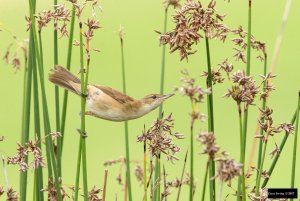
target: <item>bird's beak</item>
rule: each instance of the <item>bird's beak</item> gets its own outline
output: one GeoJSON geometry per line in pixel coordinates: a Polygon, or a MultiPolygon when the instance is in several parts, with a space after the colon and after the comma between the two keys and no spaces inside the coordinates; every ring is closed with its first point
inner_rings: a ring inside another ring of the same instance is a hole
{"type": "Polygon", "coordinates": [[[165,94],[167,95],[163,95],[162,98],[164,100],[168,99],[169,98],[175,94],[165,94]]]}

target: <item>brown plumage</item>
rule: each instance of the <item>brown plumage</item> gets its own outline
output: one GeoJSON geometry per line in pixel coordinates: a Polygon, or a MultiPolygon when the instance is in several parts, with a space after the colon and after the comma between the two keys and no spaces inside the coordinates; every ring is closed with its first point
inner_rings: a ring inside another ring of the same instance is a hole
{"type": "MultiPolygon", "coordinates": [[[[165,100],[174,94],[165,95],[151,94],[139,100],[135,100],[135,99],[123,93],[109,87],[89,84],[87,87],[87,109],[86,114],[112,121],[122,121],[134,119],[138,118],[148,113],[156,108],[165,100]]],[[[55,69],[51,70],[49,76],[49,80],[56,85],[61,87],[78,95],[82,95],[81,90],[81,85],[80,79],[61,66],[56,66],[55,69]]]]}

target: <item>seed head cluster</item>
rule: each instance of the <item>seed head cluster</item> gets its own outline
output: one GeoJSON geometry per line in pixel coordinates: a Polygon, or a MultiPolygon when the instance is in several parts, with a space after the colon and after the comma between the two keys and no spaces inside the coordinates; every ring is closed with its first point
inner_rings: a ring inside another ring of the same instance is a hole
{"type": "Polygon", "coordinates": [[[244,110],[246,111],[248,108],[248,106],[253,104],[255,98],[259,92],[259,87],[256,86],[254,80],[251,76],[247,76],[244,71],[240,70],[232,74],[231,79],[233,83],[232,88],[228,90],[228,91],[225,95],[225,97],[232,97],[237,103],[240,106],[241,103],[245,103],[244,110]]]}
{"type": "Polygon", "coordinates": [[[206,146],[205,147],[202,154],[208,154],[208,155],[210,159],[214,159],[216,154],[220,149],[220,147],[216,144],[215,140],[216,141],[215,135],[211,132],[202,132],[197,136],[197,140],[202,144],[206,146]]]}
{"type": "Polygon", "coordinates": [[[216,177],[217,177],[223,182],[228,182],[229,185],[231,185],[231,180],[235,177],[240,176],[242,173],[242,169],[240,168],[244,165],[235,162],[233,159],[229,159],[222,157],[218,159],[216,159],[217,163],[217,173],[216,177]]]}
{"type": "MultiPolygon", "coordinates": [[[[237,38],[233,38],[232,41],[235,45],[236,47],[234,48],[235,52],[234,58],[235,57],[237,61],[241,60],[242,62],[246,63],[246,59],[245,52],[247,48],[247,32],[245,32],[242,26],[240,26],[236,29],[232,30],[232,32],[236,37],[237,38]]],[[[265,59],[267,55],[266,50],[266,46],[263,42],[256,40],[252,35],[250,40],[251,46],[251,48],[257,51],[259,55],[257,57],[258,59],[263,60],[265,59]]]]}
{"type": "Polygon", "coordinates": [[[43,167],[45,166],[44,159],[42,155],[41,150],[39,147],[39,141],[37,140],[33,142],[32,141],[28,141],[24,146],[18,143],[16,144],[18,145],[17,152],[16,156],[7,158],[7,162],[8,164],[19,165],[20,171],[24,172],[28,170],[31,165],[33,169],[35,169],[39,167],[43,167]],[[33,156],[34,157],[33,161],[29,164],[26,163],[26,158],[30,152],[33,156]]]}
{"type": "Polygon", "coordinates": [[[146,131],[143,131],[143,133],[137,137],[137,141],[140,142],[144,142],[148,145],[151,156],[159,156],[160,153],[163,153],[167,155],[167,160],[170,160],[172,163],[175,158],[177,161],[177,157],[174,155],[180,151],[180,150],[179,146],[175,145],[173,141],[173,138],[182,139],[182,136],[175,132],[175,134],[172,130],[174,126],[174,119],[172,118],[172,114],[166,117],[165,118],[163,113],[161,117],[162,118],[157,118],[154,122],[152,126],[146,131]]]}
{"type": "Polygon", "coordinates": [[[193,44],[197,44],[202,37],[203,39],[202,33],[200,33],[200,29],[207,38],[217,38],[223,41],[226,39],[227,35],[230,31],[225,25],[221,23],[225,16],[217,13],[215,9],[216,1],[212,0],[209,4],[207,8],[204,8],[200,2],[195,2],[191,0],[187,0],[184,4],[176,13],[173,17],[173,20],[176,25],[173,31],[165,33],[158,32],[160,35],[160,44],[164,45],[169,44],[171,53],[179,50],[181,60],[188,59],[188,55],[195,53],[196,51],[192,49],[193,44]]]}

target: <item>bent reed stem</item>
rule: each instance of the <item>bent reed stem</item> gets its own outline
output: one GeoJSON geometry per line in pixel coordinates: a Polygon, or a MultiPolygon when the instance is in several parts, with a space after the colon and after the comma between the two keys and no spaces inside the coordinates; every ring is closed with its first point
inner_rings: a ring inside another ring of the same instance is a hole
{"type": "MultiPolygon", "coordinates": [[[[296,118],[295,133],[294,139],[293,154],[292,170],[291,179],[291,188],[294,188],[295,186],[296,167],[297,145],[297,138],[299,130],[299,114],[300,110],[299,112],[300,104],[300,92],[299,90],[298,99],[298,108],[296,114],[297,114],[296,118]]],[[[293,201],[293,199],[291,200],[293,201]]]]}

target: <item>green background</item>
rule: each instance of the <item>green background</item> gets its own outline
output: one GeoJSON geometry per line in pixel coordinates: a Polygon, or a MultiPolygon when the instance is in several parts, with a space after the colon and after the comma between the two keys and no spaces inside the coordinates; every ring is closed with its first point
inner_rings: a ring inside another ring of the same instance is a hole
{"type": "MultiPolygon", "coordinates": [[[[159,45],[158,36],[153,30],[162,30],[164,10],[161,1],[112,0],[99,2],[104,10],[96,16],[100,21],[102,28],[96,31],[92,43],[92,47],[101,49],[101,53],[93,52],[91,59],[90,83],[110,86],[116,89],[122,90],[120,44],[117,32],[121,24],[125,29],[125,37],[124,41],[127,85],[127,93],[133,97],[139,98],[151,93],[159,92],[161,56],[162,49],[159,45]]],[[[297,96],[300,84],[299,74],[300,70],[299,57],[300,53],[299,38],[300,15],[299,11],[300,1],[294,1],[292,5],[276,68],[274,84],[277,89],[270,96],[268,106],[274,109],[274,115],[275,123],[289,122],[296,108],[297,96]]],[[[104,160],[115,159],[125,155],[124,136],[124,124],[97,119],[93,117],[87,117],[86,124],[88,133],[87,146],[88,181],[90,188],[94,185],[103,187],[104,165],[104,160]]],[[[20,141],[21,120],[23,85],[23,68],[17,72],[10,66],[0,62],[0,136],[4,136],[5,140],[0,143],[0,153],[6,157],[14,155],[16,151],[16,142],[20,141]]],[[[235,103],[230,99],[222,98],[229,86],[228,82],[214,87],[214,100],[217,143],[235,159],[239,160],[239,145],[238,116],[235,103]]],[[[271,57],[281,22],[285,1],[264,0],[266,1],[253,1],[253,27],[252,32],[256,39],[266,42],[269,59],[271,57]]],[[[62,162],[63,184],[67,187],[74,184],[79,136],[75,129],[80,127],[79,113],[80,109],[80,99],[72,94],[69,98],[65,143],[62,162]]],[[[185,134],[186,138],[180,141],[176,141],[182,149],[179,155],[180,160],[174,165],[164,161],[168,175],[168,180],[173,180],[176,176],[180,178],[184,154],[189,144],[189,121],[190,106],[189,99],[178,94],[164,104],[164,110],[166,114],[173,113],[175,121],[175,130],[185,134]]],[[[184,61],[180,62],[178,53],[166,54],[166,72],[165,93],[171,92],[173,87],[180,86],[180,70],[188,68],[193,76],[200,78],[199,84],[205,87],[205,80],[199,77],[206,68],[206,59],[204,41],[200,41],[196,48],[199,52],[189,57],[189,62],[184,61]]],[[[21,40],[27,38],[25,15],[28,15],[28,1],[0,0],[0,24],[14,34],[21,40]]],[[[269,183],[269,187],[290,187],[290,177],[293,140],[293,136],[288,140],[269,183]]],[[[229,3],[225,1],[218,1],[216,8],[222,14],[226,14],[225,23],[231,28],[236,28],[239,24],[246,28],[247,22],[247,1],[237,1],[233,0],[229,3]]],[[[157,110],[141,118],[129,122],[130,152],[132,160],[142,160],[143,154],[143,145],[136,142],[136,136],[140,134],[144,124],[149,127],[157,116],[157,110]]],[[[234,64],[235,68],[245,69],[245,64],[235,61],[233,57],[232,43],[228,39],[225,44],[218,41],[211,41],[211,48],[212,66],[215,67],[227,57],[234,64]]],[[[198,154],[203,149],[199,143],[195,143],[195,174],[197,185],[195,200],[200,199],[206,156],[198,154]]],[[[53,36],[52,23],[43,32],[43,40],[46,72],[53,67],[53,36]]],[[[108,168],[108,200],[113,200],[117,193],[119,200],[123,199],[122,186],[118,185],[115,179],[120,169],[119,165],[108,168]]],[[[258,116],[259,103],[250,108],[249,124],[247,144],[247,163],[258,116]]],[[[55,128],[54,86],[46,81],[47,98],[51,117],[52,129],[55,128]]],[[[8,166],[7,170],[10,185],[18,190],[19,175],[17,167],[8,166]]],[[[263,64],[255,59],[256,53],[252,53],[251,73],[258,81],[259,75],[263,73],[263,64]]],[[[59,64],[66,65],[67,39],[62,37],[59,41],[59,64]]],[[[0,54],[4,55],[6,48],[14,39],[3,30],[0,34],[0,54]]],[[[133,195],[135,200],[142,200],[142,187],[135,179],[132,164],[133,195]]],[[[75,46],[72,61],[72,71],[76,74],[79,70],[79,48],[75,46]]],[[[37,0],[37,11],[51,8],[53,2],[37,0]]],[[[183,186],[182,201],[188,198],[188,187],[183,186]]],[[[206,130],[206,123],[196,126],[196,133],[206,130]]],[[[174,9],[170,9],[168,24],[168,31],[174,27],[170,16],[174,9]]],[[[0,184],[5,185],[2,165],[0,171],[0,184]]],[[[31,191],[33,172],[29,171],[28,175],[30,179],[28,185],[31,191]]],[[[279,144],[284,134],[278,134],[274,139],[279,144]]],[[[199,107],[201,112],[206,113],[206,102],[199,107]]],[[[296,174],[296,187],[299,187],[299,170],[296,174]]],[[[264,168],[269,168],[270,160],[268,156],[264,168]]],[[[269,153],[274,146],[271,139],[269,147],[269,153]]],[[[78,40],[78,29],[76,29],[74,38],[78,40]]],[[[91,10],[86,10],[86,17],[91,15],[91,10]]],[[[251,188],[254,184],[254,177],[250,180],[251,188]]],[[[230,188],[225,188],[224,198],[230,188]]],[[[67,1],[58,1],[69,6],[67,1]]],[[[298,171],[300,158],[298,153],[298,171]]],[[[35,134],[31,131],[31,138],[35,134]]],[[[28,198],[32,195],[30,190],[28,198]]],[[[233,196],[228,199],[233,201],[233,196]]]]}

